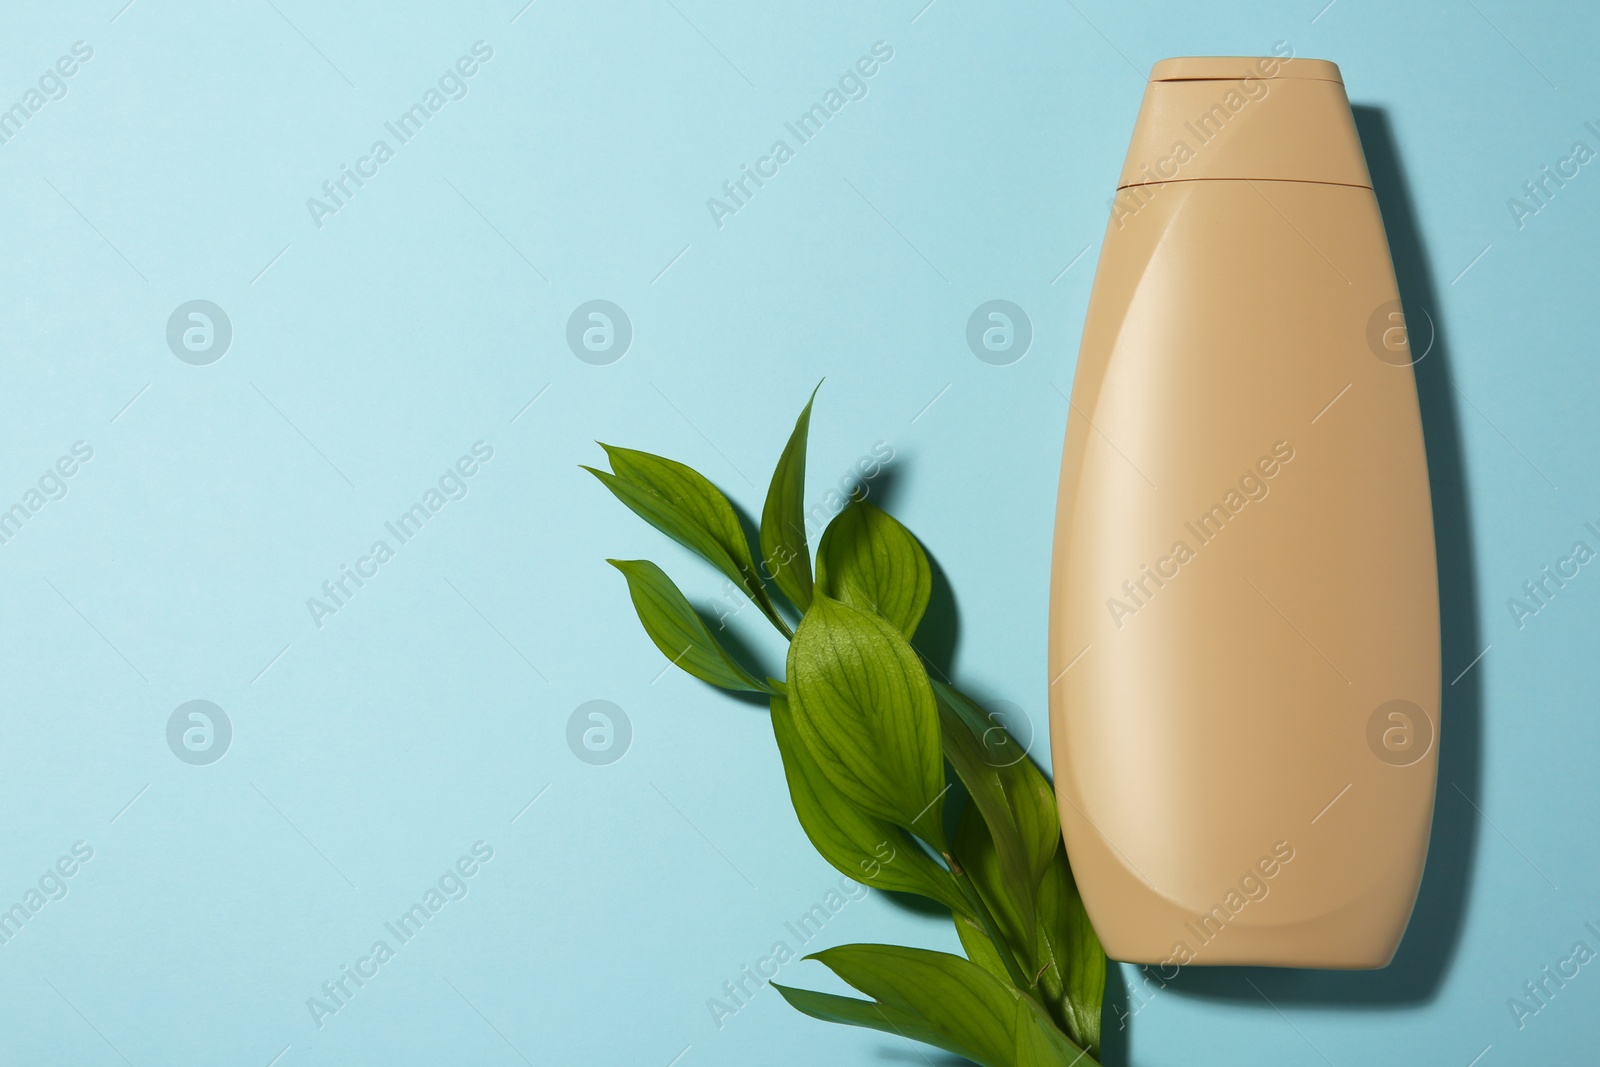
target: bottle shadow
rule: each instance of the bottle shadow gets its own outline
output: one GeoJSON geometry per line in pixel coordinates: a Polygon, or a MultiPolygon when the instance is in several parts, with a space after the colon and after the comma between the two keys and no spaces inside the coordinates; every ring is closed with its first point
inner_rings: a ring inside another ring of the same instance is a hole
{"type": "Polygon", "coordinates": [[[1411,342],[1427,456],[1434,520],[1439,588],[1443,690],[1437,794],[1428,857],[1414,912],[1395,958],[1387,968],[1374,971],[1341,971],[1270,968],[1188,968],[1162,987],[1136,971],[1127,974],[1140,988],[1133,993],[1119,983],[1120,1004],[1108,1004],[1106,1025],[1109,1032],[1164,988],[1197,997],[1288,1004],[1400,1009],[1433,1001],[1454,958],[1470,890],[1470,877],[1478,834],[1476,813],[1468,798],[1478,795],[1481,772],[1482,714],[1481,668],[1474,662],[1484,649],[1476,609],[1476,580],[1466,478],[1448,342],[1437,292],[1387,114],[1377,107],[1355,106],[1353,110],[1389,240],[1411,342]]]}

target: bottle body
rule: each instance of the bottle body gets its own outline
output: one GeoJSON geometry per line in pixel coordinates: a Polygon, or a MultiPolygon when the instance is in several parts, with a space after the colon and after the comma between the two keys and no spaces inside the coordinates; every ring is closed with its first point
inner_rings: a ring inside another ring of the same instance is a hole
{"type": "MultiPolygon", "coordinates": [[[[1051,594],[1050,697],[1055,777],[1067,848],[1092,921],[1113,959],[1169,965],[1247,964],[1351,968],[1383,966],[1393,956],[1414,904],[1431,824],[1439,727],[1439,630],[1432,516],[1420,418],[1393,270],[1375,198],[1366,184],[1282,176],[1272,163],[1246,159],[1263,177],[1228,175],[1228,142],[1202,164],[1224,175],[1125,185],[1138,196],[1108,227],[1080,351],[1063,460],[1051,594]]],[[[1366,178],[1341,83],[1310,77],[1311,118],[1334,114],[1331,139],[1347,138],[1358,157],[1333,176],[1366,178]]],[[[1306,97],[1284,82],[1251,100],[1264,126],[1304,116],[1306,97]]],[[[1194,78],[1158,88],[1221,96],[1227,78],[1194,78]]],[[[1249,116],[1237,111],[1232,145],[1247,144],[1249,116]]]]}

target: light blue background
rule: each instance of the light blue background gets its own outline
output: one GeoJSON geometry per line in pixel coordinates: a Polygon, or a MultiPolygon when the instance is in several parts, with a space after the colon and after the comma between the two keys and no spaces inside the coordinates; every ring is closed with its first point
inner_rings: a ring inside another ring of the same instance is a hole
{"type": "MultiPolygon", "coordinates": [[[[741,4],[680,0],[420,5],[113,1],[11,8],[0,49],[0,104],[10,106],[78,39],[94,56],[0,151],[4,385],[0,392],[0,508],[12,504],[78,439],[95,457],[1,549],[0,902],[10,904],[77,840],[95,855],[0,953],[2,1058],[13,1064],[783,1064],[924,1062],[906,1042],[803,1019],[766,989],[719,1030],[705,1004],[837,883],[795,825],[764,713],[669,670],[639,629],[608,556],[657,559],[703,604],[719,600],[719,582],[610,499],[577,465],[600,459],[594,438],[650,449],[697,465],[751,514],[795,414],[819,377],[809,485],[819,494],[881,440],[896,452],[880,496],[929,545],[960,606],[955,671],[971,691],[1022,706],[1043,738],[1046,578],[1065,397],[1108,204],[1149,65],[1171,54],[1265,54],[1277,42],[1340,63],[1354,103],[1384,110],[1406,183],[1383,194],[1409,308],[1430,311],[1440,344],[1420,368],[1442,536],[1447,683],[1490,646],[1447,695],[1437,850],[1402,961],[1378,976],[1210,973],[1143,1002],[1108,1058],[1138,1064],[1590,1063],[1599,1033],[1600,964],[1591,964],[1519,1031],[1506,1004],[1600,920],[1595,834],[1600,577],[1587,570],[1519,631],[1505,602],[1600,520],[1595,411],[1600,163],[1592,163],[1519,231],[1505,202],[1600,122],[1599,17],[1587,3],[1123,3],[741,4]],[[319,1030],[305,1004],[477,840],[495,856],[410,944],[319,1030]],[[316,628],[305,604],[479,439],[495,457],[343,610],[316,628]],[[895,51],[869,86],[719,230],[704,205],[879,40],[895,51]],[[305,205],[479,39],[494,58],[320,230],[305,205]],[[1025,307],[1036,339],[1019,363],[991,367],[965,347],[967,315],[993,297],[1025,307]],[[566,348],[567,315],[596,297],[625,307],[636,335],[620,362],[593,367],[566,348]],[[201,697],[231,716],[233,747],[210,767],[180,763],[164,739],[172,709],[201,697]],[[196,297],[224,307],[235,337],[219,363],[192,367],[167,349],[167,316],[196,297]],[[566,747],[567,717],[591,698],[624,707],[635,735],[619,763],[591,767],[566,747]]],[[[864,939],[953,947],[948,924],[875,895],[843,908],[809,948],[864,939]]],[[[749,611],[733,623],[770,665],[781,645],[749,611]]],[[[817,964],[792,963],[780,980],[836,988],[817,964]]]]}

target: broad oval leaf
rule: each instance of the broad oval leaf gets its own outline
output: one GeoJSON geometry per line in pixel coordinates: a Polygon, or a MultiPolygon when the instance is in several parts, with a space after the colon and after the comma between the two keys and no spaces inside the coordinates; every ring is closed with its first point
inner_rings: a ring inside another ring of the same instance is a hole
{"type": "Polygon", "coordinates": [[[1030,964],[1037,965],[1031,933],[1035,926],[1038,888],[1062,837],[1052,788],[1032,761],[1026,758],[1007,763],[994,758],[1009,747],[986,743],[985,736],[1002,727],[977,704],[947,684],[934,682],[941,724],[944,753],[959,776],[988,828],[1008,895],[1017,908],[1019,949],[1030,964]]]}
{"type": "Polygon", "coordinates": [[[906,527],[877,507],[857,499],[830,522],[818,544],[817,583],[824,593],[855,607],[884,616],[908,638],[915,632],[931,596],[931,568],[922,546],[906,527]]]}
{"type": "Polygon", "coordinates": [[[674,664],[695,677],[723,688],[771,694],[771,688],[751,674],[730,655],[711,633],[699,615],[668,576],[653,562],[641,560],[629,561],[607,560],[627,578],[631,598],[644,629],[661,652],[674,664]]]}
{"type": "Polygon", "coordinates": [[[987,1067],[1010,1067],[1010,1061],[995,1061],[984,1058],[984,1053],[968,1047],[959,1039],[933,1023],[900,1009],[876,1002],[791,987],[773,981],[773,986],[792,1007],[817,1020],[873,1029],[940,1048],[987,1067]]]}
{"type": "Polygon", "coordinates": [[[947,852],[942,825],[942,801],[945,785],[938,710],[929,681],[918,657],[901,633],[883,618],[827,597],[819,591],[797,630],[788,652],[789,701],[798,733],[825,776],[845,798],[869,814],[911,831],[942,854],[947,852]]]}
{"type": "Polygon", "coordinates": [[[1010,1067],[1015,1053],[1016,1009],[1024,994],[962,957],[941,952],[891,945],[855,944],[827,949],[808,957],[824,963],[846,983],[890,1009],[920,1020],[923,1026],[965,1047],[964,1054],[983,1064],[1010,1067]]]}
{"type": "Polygon", "coordinates": [[[785,596],[803,612],[810,606],[813,592],[813,580],[805,520],[804,489],[809,418],[816,393],[815,389],[798,419],[774,471],[765,500],[760,527],[762,566],[785,596]]]}
{"type": "Polygon", "coordinates": [[[796,813],[807,836],[819,853],[842,874],[877,889],[913,893],[942,903],[958,915],[968,914],[971,908],[949,874],[892,823],[859,811],[825,776],[797,732],[789,702],[779,695],[770,700],[772,724],[796,813]]]}
{"type": "MultiPolygon", "coordinates": [[[[958,957],[944,957],[956,963],[947,969],[938,961],[919,961],[903,969],[908,979],[927,978],[929,970],[938,970],[925,990],[908,990],[917,1006],[906,1006],[905,999],[893,995],[869,1001],[771,983],[790,1005],[806,1015],[824,1021],[869,1028],[940,1048],[987,1067],[1096,1067],[1096,1062],[1066,1039],[1032,999],[1015,994],[1004,981],[984,985],[958,957]],[[951,996],[955,1011],[947,1010],[940,997],[951,996]],[[1010,1020],[1003,1020],[1009,1002],[1010,1020]]],[[[832,951],[891,949],[887,946],[858,945],[832,951]]],[[[898,951],[936,958],[945,955],[904,948],[898,951]]],[[[889,967],[902,967],[901,959],[888,959],[889,967]]]]}
{"type": "Polygon", "coordinates": [[[708,479],[686,465],[652,454],[602,443],[615,474],[585,467],[623,503],[651,525],[710,562],[750,598],[786,637],[791,633],[787,624],[775,610],[751,555],[749,542],[730,502],[708,479]]]}

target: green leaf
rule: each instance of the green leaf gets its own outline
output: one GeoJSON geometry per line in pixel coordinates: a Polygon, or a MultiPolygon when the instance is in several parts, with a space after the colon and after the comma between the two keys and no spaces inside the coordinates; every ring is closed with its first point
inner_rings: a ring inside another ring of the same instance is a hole
{"type": "Polygon", "coordinates": [[[961,1053],[983,1064],[1010,1067],[1015,1051],[1016,1004],[1024,998],[1017,990],[964,958],[946,953],[890,945],[858,944],[826,949],[810,957],[823,963],[848,984],[886,1007],[922,1021],[924,1026],[964,1049],[961,1053]]]}
{"type": "Polygon", "coordinates": [[[770,694],[772,689],[752,675],[729,654],[710,632],[703,620],[668,576],[652,562],[607,560],[626,577],[635,609],[649,637],[671,662],[693,676],[722,688],[770,694]]]}
{"type": "MultiPolygon", "coordinates": [[[[1011,980],[1007,967],[978,919],[963,915],[954,915],[953,919],[959,939],[968,959],[999,979],[1007,982],[1011,980]]],[[[955,843],[957,848],[962,848],[959,832],[955,843]]]]}
{"type": "Polygon", "coordinates": [[[1086,912],[1064,849],[1058,850],[1041,886],[1039,896],[1039,927],[1044,940],[1042,965],[1048,964],[1059,979],[1060,990],[1053,1008],[1063,1015],[1069,1037],[1098,1056],[1101,1040],[1102,1009],[1107,967],[1106,955],[1086,912]]]}
{"type": "Polygon", "coordinates": [[[764,566],[777,586],[802,612],[811,606],[813,582],[804,508],[804,489],[809,418],[816,393],[815,389],[798,419],[773,474],[761,516],[760,543],[764,566]]]}
{"type": "Polygon", "coordinates": [[[653,454],[603,444],[615,473],[585,467],[623,503],[650,524],[711,563],[748,596],[787,638],[791,629],[775,610],[751,555],[749,542],[730,502],[711,482],[688,466],[653,454]]]}
{"type": "MultiPolygon", "coordinates": [[[[1048,992],[1033,976],[1038,974],[1037,891],[1033,897],[1034,918],[1031,923],[1023,915],[1028,902],[1018,883],[1010,881],[1000,862],[988,825],[976,804],[969,802],[959,817],[952,843],[955,855],[975,886],[1013,960],[1028,971],[1021,984],[1038,988],[1042,997],[1048,992]]],[[[998,946],[992,946],[994,961],[1005,970],[1005,961],[1000,958],[998,946]]]]}
{"type": "Polygon", "coordinates": [[[970,907],[949,874],[892,823],[860,812],[829,781],[799,736],[789,704],[782,696],[775,696],[770,700],[772,724],[796,813],[804,831],[818,852],[841,873],[875,889],[914,893],[942,903],[958,914],[968,913],[970,907]]]}
{"type": "Polygon", "coordinates": [[[997,1062],[984,1059],[981,1053],[967,1047],[959,1040],[919,1017],[887,1005],[848,997],[785,986],[774,981],[772,985],[789,1004],[806,1015],[823,1021],[874,1029],[910,1040],[922,1042],[990,1067],[1011,1067],[1008,1061],[997,1062]]]}
{"type": "MultiPolygon", "coordinates": [[[[1038,965],[1032,933],[1036,921],[1038,889],[1061,837],[1052,788],[1029,758],[1007,763],[994,755],[1008,748],[985,743],[984,735],[1002,727],[975,702],[948,685],[934,681],[945,754],[969,792],[988,829],[1008,902],[1016,908],[1015,929],[1006,931],[1029,964],[1038,965]]],[[[962,862],[970,867],[974,860],[959,855],[962,862]]]]}
{"type": "Polygon", "coordinates": [[[859,500],[850,504],[830,522],[820,541],[818,556],[818,586],[828,595],[863,610],[878,613],[895,625],[908,639],[914,633],[927,606],[931,590],[931,567],[919,542],[901,523],[871,504],[859,500]]]}
{"type": "Polygon", "coordinates": [[[877,999],[869,1001],[773,984],[789,1004],[808,1016],[824,1021],[869,1028],[938,1047],[987,1067],[1096,1067],[1094,1060],[1065,1037],[1034,1002],[960,957],[917,949],[878,945],[847,945],[813,955],[855,988],[877,999]]]}
{"type": "MultiPolygon", "coordinates": [[[[1000,867],[988,826],[974,804],[967,807],[959,820],[952,844],[1008,943],[1036,977],[1033,985],[1053,1019],[1074,1041],[1094,1054],[1099,1052],[1101,1007],[1107,970],[1104,952],[1083,908],[1064,850],[1058,847],[1037,892],[1037,919],[1031,936],[1025,935],[1020,906],[1000,867]]],[[[958,921],[957,931],[971,959],[1001,977],[1005,969],[980,927],[964,928],[958,921]]]]}
{"type": "Polygon", "coordinates": [[[1024,997],[1017,1004],[1015,1026],[1015,1067],[1073,1067],[1095,1063],[1085,1052],[1063,1035],[1039,1006],[1024,997]]]}
{"type": "Polygon", "coordinates": [[[945,784],[937,705],[922,664],[904,636],[883,618],[852,607],[818,592],[797,630],[788,652],[789,699],[797,731],[826,777],[843,796],[866,813],[896,824],[930,843],[941,854],[947,852],[942,825],[942,802],[945,784]]]}

